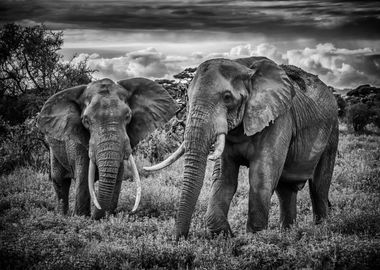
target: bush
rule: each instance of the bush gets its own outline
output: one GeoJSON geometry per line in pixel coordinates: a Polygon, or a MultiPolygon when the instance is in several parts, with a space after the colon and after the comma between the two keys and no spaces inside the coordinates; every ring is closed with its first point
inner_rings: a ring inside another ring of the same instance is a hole
{"type": "Polygon", "coordinates": [[[378,128],[380,128],[380,108],[374,108],[370,111],[372,112],[371,120],[372,120],[371,122],[378,128]]]}
{"type": "Polygon", "coordinates": [[[371,116],[372,114],[367,105],[362,103],[358,103],[352,105],[348,107],[347,112],[347,120],[348,124],[352,125],[354,129],[356,132],[360,132],[364,130],[365,126],[371,122],[371,116]]]}
{"type": "Polygon", "coordinates": [[[144,159],[148,159],[152,163],[156,163],[162,161],[167,155],[172,153],[179,147],[183,140],[184,127],[180,125],[176,125],[179,121],[175,118],[174,118],[162,127],[156,130],[152,133],[145,139],[139,143],[135,150],[136,153],[141,155],[144,159]]]}
{"type": "Polygon", "coordinates": [[[43,135],[37,128],[35,124],[35,116],[40,110],[47,98],[59,91],[75,85],[86,84],[91,81],[93,70],[88,68],[87,61],[63,61],[63,56],[58,53],[63,43],[63,32],[52,31],[47,29],[43,24],[30,27],[25,27],[13,23],[4,25],[0,29],[0,149],[0,173],[8,173],[18,166],[28,165],[40,171],[48,169],[48,149],[43,135]]]}
{"type": "Polygon", "coordinates": [[[345,116],[346,110],[346,104],[347,106],[346,102],[342,96],[338,94],[334,93],[334,96],[337,102],[338,108],[338,115],[341,119],[342,118],[345,116]]]}
{"type": "Polygon", "coordinates": [[[39,171],[47,171],[49,159],[48,156],[48,148],[43,135],[38,129],[35,124],[35,118],[27,119],[23,124],[12,126],[0,117],[0,173],[8,173],[20,166],[30,166],[39,171]]]}

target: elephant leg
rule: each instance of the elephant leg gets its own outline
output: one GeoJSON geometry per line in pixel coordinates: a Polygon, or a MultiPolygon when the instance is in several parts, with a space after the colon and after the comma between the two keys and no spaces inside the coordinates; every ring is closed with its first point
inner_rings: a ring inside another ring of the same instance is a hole
{"type": "Polygon", "coordinates": [[[267,228],[269,215],[269,210],[270,202],[272,194],[272,179],[260,179],[260,173],[256,172],[250,168],[249,173],[250,183],[249,194],[248,211],[247,232],[253,233],[267,228]]]}
{"type": "Polygon", "coordinates": [[[338,132],[334,130],[329,142],[325,150],[322,154],[318,163],[315,169],[312,179],[309,179],[309,187],[313,210],[314,217],[314,221],[316,224],[320,223],[323,219],[327,217],[329,211],[330,205],[328,198],[328,194],[331,182],[335,162],[336,152],[337,152],[338,132]]]}
{"type": "Polygon", "coordinates": [[[251,153],[249,167],[249,182],[250,186],[249,193],[247,231],[253,233],[267,228],[268,224],[270,203],[271,197],[278,183],[282,173],[286,158],[291,139],[291,120],[288,116],[284,116],[277,119],[273,125],[264,130],[254,138],[251,145],[247,151],[251,153]]]}
{"type": "Polygon", "coordinates": [[[206,215],[208,229],[212,233],[218,234],[218,233],[222,232],[227,234],[232,232],[229,225],[227,217],[231,201],[236,191],[237,187],[237,180],[239,169],[239,165],[235,163],[232,159],[227,157],[224,155],[216,161],[214,166],[212,187],[211,194],[206,215]]]}
{"type": "Polygon", "coordinates": [[[58,201],[58,205],[57,209],[61,214],[65,215],[68,213],[69,205],[69,193],[71,182],[71,178],[67,177],[68,173],[64,167],[60,164],[51,151],[50,155],[51,159],[51,166],[50,177],[54,187],[57,197],[58,201]]]}
{"type": "Polygon", "coordinates": [[[298,190],[292,185],[287,183],[283,183],[281,178],[276,188],[276,193],[279,199],[280,207],[280,220],[282,228],[288,228],[293,224],[296,219],[296,206],[297,196],[298,190]]]}
{"type": "Polygon", "coordinates": [[[91,201],[90,196],[88,185],[88,172],[89,162],[87,157],[77,157],[75,168],[75,176],[76,180],[75,187],[75,205],[74,214],[81,215],[90,216],[91,211],[91,207],[90,205],[91,201]]]}

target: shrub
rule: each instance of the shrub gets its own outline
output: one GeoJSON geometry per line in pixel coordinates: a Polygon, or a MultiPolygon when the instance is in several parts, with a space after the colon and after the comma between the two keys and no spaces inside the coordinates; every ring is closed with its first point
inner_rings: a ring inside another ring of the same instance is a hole
{"type": "Polygon", "coordinates": [[[338,116],[341,118],[345,116],[346,112],[346,104],[347,106],[346,102],[342,96],[338,94],[334,93],[334,96],[337,102],[338,108],[338,116]]]}
{"type": "Polygon", "coordinates": [[[372,112],[371,121],[377,128],[380,128],[380,108],[374,108],[370,111],[372,112]]]}
{"type": "Polygon", "coordinates": [[[152,133],[137,146],[135,150],[136,153],[142,155],[144,159],[148,159],[152,163],[160,162],[169,154],[173,152],[178,148],[181,143],[183,139],[184,128],[179,127],[175,125],[178,119],[173,119],[162,127],[156,130],[152,133]]]}
{"type": "Polygon", "coordinates": [[[372,114],[367,105],[362,103],[358,103],[356,104],[350,105],[347,110],[347,120],[348,124],[352,125],[355,131],[358,132],[363,131],[366,125],[370,123],[371,119],[371,114],[372,114]]]}
{"type": "Polygon", "coordinates": [[[13,23],[0,26],[0,149],[0,173],[7,173],[19,166],[30,165],[39,171],[47,169],[48,160],[47,147],[42,134],[35,125],[35,116],[40,110],[46,99],[55,93],[71,86],[89,83],[92,77],[93,70],[88,68],[87,60],[79,61],[63,61],[63,56],[58,53],[63,43],[63,33],[49,30],[43,25],[25,27],[13,23]]]}
{"type": "Polygon", "coordinates": [[[35,118],[27,119],[23,124],[12,126],[0,117],[0,173],[8,173],[17,167],[28,165],[39,171],[47,171],[49,159],[48,156],[48,148],[43,135],[38,129],[35,124],[35,118]]]}
{"type": "Polygon", "coordinates": [[[23,122],[25,119],[34,115],[38,112],[46,99],[53,94],[66,88],[76,85],[90,83],[93,70],[88,68],[86,59],[77,63],[73,61],[63,61],[63,56],[58,53],[63,43],[63,32],[52,31],[47,29],[44,25],[38,25],[29,27],[25,27],[13,23],[4,25],[0,29],[0,99],[2,103],[0,106],[0,111],[4,118],[14,124],[23,122]]]}

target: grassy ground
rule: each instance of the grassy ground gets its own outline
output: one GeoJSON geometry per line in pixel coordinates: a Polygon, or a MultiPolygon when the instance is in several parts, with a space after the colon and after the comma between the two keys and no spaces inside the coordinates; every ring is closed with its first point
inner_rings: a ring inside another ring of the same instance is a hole
{"type": "MultiPolygon", "coordinates": [[[[143,178],[143,196],[137,215],[128,215],[134,201],[134,182],[124,181],[117,214],[100,221],[94,221],[81,217],[59,215],[55,211],[56,200],[52,185],[49,181],[47,175],[38,173],[28,168],[22,168],[14,171],[11,175],[0,177],[0,269],[26,268],[49,269],[71,269],[75,268],[104,269],[131,269],[135,268],[172,269],[287,269],[291,268],[318,269],[380,269],[380,137],[376,135],[353,135],[342,129],[340,137],[340,147],[329,197],[333,206],[331,217],[319,226],[313,225],[310,199],[307,185],[298,195],[298,220],[294,227],[287,231],[281,231],[279,227],[279,209],[277,197],[273,195],[268,229],[254,235],[244,233],[247,216],[247,199],[248,185],[246,168],[241,169],[239,186],[231,206],[229,220],[236,237],[227,239],[222,237],[211,239],[207,233],[204,217],[210,184],[211,163],[208,167],[207,177],[193,219],[189,241],[174,242],[175,216],[178,202],[182,167],[182,160],[166,170],[143,178]]],[[[146,162],[140,159],[140,164],[146,162]]]]}

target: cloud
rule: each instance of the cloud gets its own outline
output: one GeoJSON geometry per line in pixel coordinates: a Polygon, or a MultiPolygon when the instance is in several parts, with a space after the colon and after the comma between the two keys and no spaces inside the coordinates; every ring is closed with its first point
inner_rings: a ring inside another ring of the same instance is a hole
{"type": "Polygon", "coordinates": [[[326,83],[341,88],[352,88],[362,84],[368,83],[376,85],[380,85],[380,55],[370,48],[351,49],[341,48],[336,48],[332,43],[325,43],[323,44],[319,44],[314,48],[307,48],[295,50],[288,50],[283,56],[287,63],[293,65],[300,67],[311,73],[316,74],[326,83]]]}
{"type": "Polygon", "coordinates": [[[90,55],[85,53],[80,54],[74,59],[74,63],[88,59],[88,66],[98,71],[94,74],[98,78],[107,77],[116,80],[133,77],[162,78],[167,78],[174,74],[179,73],[184,67],[180,64],[190,58],[171,56],[167,56],[151,47],[145,49],[134,51],[127,53],[123,56],[110,58],[104,58],[99,56],[99,54],[94,53],[90,55]]]}
{"type": "Polygon", "coordinates": [[[365,84],[380,85],[380,55],[374,50],[367,47],[354,49],[342,48],[338,48],[331,43],[323,43],[315,45],[315,47],[308,47],[301,49],[289,49],[277,48],[274,44],[264,43],[253,45],[248,43],[232,47],[230,50],[225,52],[211,53],[200,59],[203,61],[207,59],[218,58],[223,58],[234,59],[242,57],[257,56],[265,56],[279,64],[288,64],[298,66],[306,71],[319,76],[326,84],[341,88],[354,88],[361,84],[365,84]]]}
{"type": "Polygon", "coordinates": [[[250,45],[252,44],[246,43],[248,44],[244,44],[232,47],[229,52],[219,53],[212,53],[207,55],[206,58],[209,59],[221,57],[224,58],[232,59],[244,57],[255,56],[263,56],[267,57],[280,64],[284,62],[283,56],[276,46],[266,43],[261,43],[255,46],[250,45]]]}
{"type": "Polygon", "coordinates": [[[301,49],[282,49],[277,47],[273,44],[265,43],[260,43],[256,45],[247,43],[231,47],[228,51],[205,54],[201,52],[196,51],[187,55],[167,55],[152,47],[129,52],[117,57],[103,57],[96,53],[88,54],[83,53],[78,55],[75,61],[79,61],[88,58],[88,66],[98,71],[95,76],[99,78],[104,77],[108,77],[115,80],[132,77],[165,78],[170,78],[187,67],[196,66],[206,60],[214,58],[224,58],[233,59],[252,56],[265,56],[273,60],[279,64],[288,64],[298,66],[306,71],[319,76],[326,84],[341,88],[354,88],[361,84],[367,84],[380,85],[380,55],[375,50],[368,48],[359,48],[355,49],[339,48],[331,43],[326,43],[318,44],[313,47],[308,47],[301,49]]]}
{"type": "Polygon", "coordinates": [[[221,31],[232,33],[263,33],[282,36],[322,36],[327,39],[333,37],[359,37],[373,39],[379,39],[378,30],[380,26],[379,7],[376,1],[347,1],[314,1],[310,0],[296,1],[250,1],[246,0],[238,1],[221,0],[195,1],[169,0],[156,1],[146,0],[133,0],[127,1],[117,0],[109,1],[87,0],[64,0],[56,1],[35,0],[31,1],[0,1],[0,24],[12,21],[26,20],[46,23],[55,29],[77,28],[82,29],[122,29],[155,30],[159,29],[174,30],[198,30],[221,31]]]}
{"type": "Polygon", "coordinates": [[[326,84],[341,88],[354,88],[361,84],[365,84],[380,85],[380,55],[373,49],[367,47],[354,49],[342,48],[338,48],[331,43],[323,43],[315,45],[315,47],[308,47],[301,49],[290,49],[286,50],[278,48],[275,45],[267,43],[261,43],[253,47],[251,44],[244,44],[232,47],[228,52],[214,53],[207,55],[207,59],[217,58],[219,57],[233,59],[241,57],[258,56],[265,56],[279,64],[288,64],[298,66],[306,71],[319,76],[326,84]]]}

